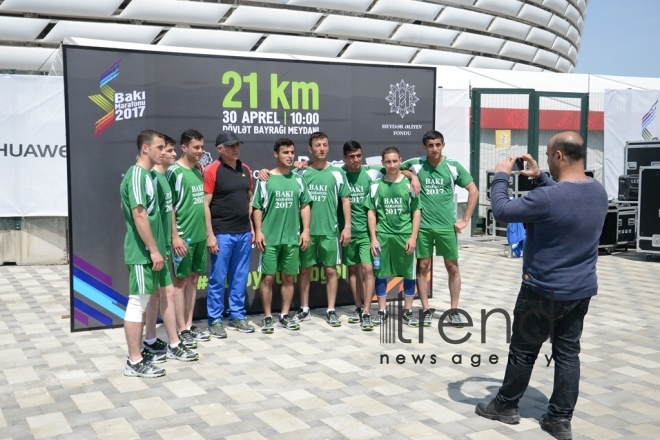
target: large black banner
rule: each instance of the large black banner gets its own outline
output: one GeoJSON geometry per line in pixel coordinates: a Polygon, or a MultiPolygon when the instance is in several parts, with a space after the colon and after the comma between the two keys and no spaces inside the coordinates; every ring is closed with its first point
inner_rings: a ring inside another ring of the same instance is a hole
{"type": "MultiPolygon", "coordinates": [[[[309,134],[320,129],[330,137],[330,160],[341,161],[343,142],[352,138],[362,144],[364,157],[378,156],[385,146],[396,145],[405,158],[419,155],[422,135],[434,124],[435,69],[430,68],[311,62],[106,49],[64,45],[64,62],[68,156],[72,331],[122,325],[128,289],[128,274],[123,255],[124,222],[119,200],[119,187],[123,174],[135,161],[137,150],[135,143],[137,134],[144,129],[158,130],[178,140],[183,131],[192,127],[205,135],[206,161],[218,159],[214,141],[220,131],[233,129],[244,142],[241,159],[254,170],[273,167],[272,145],[277,138],[286,137],[293,139],[298,157],[310,156],[307,149],[309,134]]],[[[254,250],[247,288],[247,309],[253,313],[261,310],[259,295],[255,295],[261,277],[257,271],[258,251],[254,250]]],[[[314,267],[312,274],[311,307],[325,305],[324,271],[314,267]]],[[[346,267],[341,267],[337,305],[353,302],[346,279],[346,267]]],[[[205,316],[206,274],[200,276],[196,316],[205,316]]],[[[275,311],[279,303],[279,289],[274,286],[275,311]]],[[[390,284],[390,291],[399,290],[396,278],[390,284]]]]}

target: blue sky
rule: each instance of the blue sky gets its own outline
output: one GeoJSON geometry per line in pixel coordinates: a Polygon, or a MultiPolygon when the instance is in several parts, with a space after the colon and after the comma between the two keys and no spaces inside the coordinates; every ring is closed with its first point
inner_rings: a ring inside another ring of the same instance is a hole
{"type": "Polygon", "coordinates": [[[582,43],[578,53],[577,73],[647,77],[660,77],[660,0],[590,0],[587,9],[587,16],[582,36],[582,43]]]}

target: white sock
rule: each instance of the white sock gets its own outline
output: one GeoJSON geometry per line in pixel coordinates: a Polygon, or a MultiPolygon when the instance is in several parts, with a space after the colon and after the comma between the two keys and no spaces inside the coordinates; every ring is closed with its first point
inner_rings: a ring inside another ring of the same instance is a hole
{"type": "Polygon", "coordinates": [[[155,337],[150,339],[146,339],[143,341],[149,345],[151,345],[153,344],[157,341],[157,337],[155,337]]]}
{"type": "Polygon", "coordinates": [[[327,309],[327,313],[332,312],[330,311],[335,311],[335,309],[327,309]]]}
{"type": "Polygon", "coordinates": [[[304,313],[308,313],[310,309],[308,308],[310,307],[301,307],[304,313]]]}
{"type": "Polygon", "coordinates": [[[169,347],[172,349],[174,349],[178,347],[178,344],[169,344],[169,347]]]}

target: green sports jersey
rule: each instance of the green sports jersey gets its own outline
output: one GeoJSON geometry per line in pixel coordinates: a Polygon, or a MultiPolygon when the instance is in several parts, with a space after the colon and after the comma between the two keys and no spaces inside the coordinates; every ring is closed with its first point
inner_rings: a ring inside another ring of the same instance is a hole
{"type": "Polygon", "coordinates": [[[350,196],[350,189],[344,171],[338,167],[331,165],[324,169],[320,170],[309,167],[304,170],[298,170],[299,174],[302,175],[308,189],[311,199],[311,216],[310,235],[338,236],[338,221],[337,210],[340,203],[340,198],[350,196]]]}
{"type": "Polygon", "coordinates": [[[165,256],[166,248],[162,228],[162,222],[158,205],[158,196],[153,178],[149,172],[140,166],[136,165],[130,167],[125,174],[120,186],[120,193],[121,203],[127,230],[124,242],[125,263],[132,265],[151,263],[150,252],[145,245],[138,232],[132,214],[132,209],[142,205],[146,211],[152,234],[161,255],[165,256]]]}
{"type": "Polygon", "coordinates": [[[165,174],[161,173],[154,169],[152,169],[151,174],[157,184],[159,207],[162,223],[162,229],[163,237],[168,253],[171,249],[171,227],[172,223],[171,218],[171,212],[173,208],[172,201],[172,191],[165,174]]]}
{"type": "Polygon", "coordinates": [[[439,165],[435,167],[430,164],[425,157],[421,157],[408,160],[402,163],[401,169],[413,172],[418,178],[422,188],[420,197],[424,210],[422,216],[420,229],[453,230],[453,226],[456,221],[456,211],[454,199],[454,193],[455,184],[463,188],[473,181],[471,176],[460,163],[447,157],[445,157],[439,165]]]}
{"type": "MultiPolygon", "coordinates": [[[[383,176],[382,170],[381,166],[375,167],[363,165],[358,172],[350,172],[343,168],[346,174],[347,181],[351,192],[351,237],[368,237],[367,220],[367,214],[368,210],[365,203],[369,195],[369,191],[372,184],[383,176]]],[[[340,228],[344,225],[343,211],[339,205],[338,214],[340,228]]]]}
{"type": "Polygon", "coordinates": [[[176,225],[179,236],[185,240],[189,239],[193,243],[199,242],[206,239],[205,211],[204,198],[203,179],[200,172],[197,168],[189,169],[181,165],[177,162],[169,168],[166,174],[169,184],[172,190],[172,202],[175,213],[176,225]]]}
{"type": "Polygon", "coordinates": [[[271,174],[268,181],[260,181],[254,195],[252,207],[262,211],[262,230],[267,245],[298,245],[301,227],[300,216],[300,207],[311,202],[310,196],[303,178],[299,175],[292,172],[287,175],[281,175],[271,174]]]}
{"type": "Polygon", "coordinates": [[[409,180],[402,176],[401,180],[397,182],[390,182],[383,179],[372,184],[370,190],[370,196],[367,198],[366,205],[368,209],[376,212],[377,218],[377,223],[376,232],[380,234],[397,235],[408,235],[412,233],[412,213],[416,210],[421,210],[421,204],[420,199],[413,191],[409,180]]]}

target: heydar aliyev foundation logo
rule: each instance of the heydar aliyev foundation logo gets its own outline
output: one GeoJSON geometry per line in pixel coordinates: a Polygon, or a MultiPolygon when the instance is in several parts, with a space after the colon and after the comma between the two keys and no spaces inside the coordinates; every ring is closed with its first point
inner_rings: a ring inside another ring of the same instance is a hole
{"type": "Polygon", "coordinates": [[[99,86],[100,90],[100,94],[90,95],[89,99],[106,113],[96,121],[94,135],[94,139],[98,136],[116,121],[121,121],[143,117],[146,106],[146,91],[142,91],[134,90],[130,92],[117,92],[108,84],[119,76],[120,59],[108,69],[100,75],[99,86]]]}
{"type": "Polygon", "coordinates": [[[390,91],[388,95],[385,99],[389,102],[390,108],[390,113],[396,113],[403,119],[408,113],[414,113],[415,106],[419,99],[416,94],[414,85],[407,84],[403,79],[398,84],[390,84],[390,91]]]}

